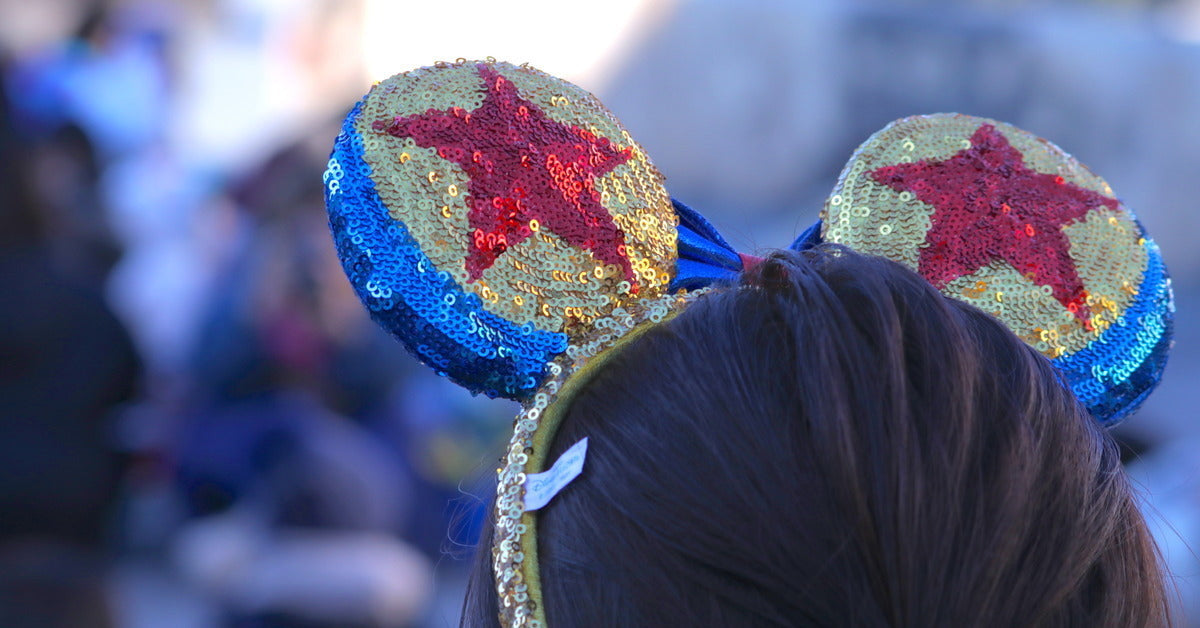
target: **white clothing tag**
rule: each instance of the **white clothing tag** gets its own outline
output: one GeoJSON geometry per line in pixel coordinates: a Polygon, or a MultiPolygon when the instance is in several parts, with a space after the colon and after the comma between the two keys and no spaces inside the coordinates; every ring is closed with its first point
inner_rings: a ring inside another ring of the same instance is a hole
{"type": "Polygon", "coordinates": [[[540,473],[530,474],[526,476],[524,503],[526,512],[537,510],[545,506],[556,495],[581,473],[585,461],[588,438],[584,437],[565,451],[549,470],[540,473]]]}

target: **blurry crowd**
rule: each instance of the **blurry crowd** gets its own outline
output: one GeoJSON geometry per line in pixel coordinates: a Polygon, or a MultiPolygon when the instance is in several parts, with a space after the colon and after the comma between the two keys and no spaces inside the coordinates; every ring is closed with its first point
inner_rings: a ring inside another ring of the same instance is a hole
{"type": "Polygon", "coordinates": [[[601,3],[471,1],[449,16],[441,5],[378,0],[0,0],[0,626],[49,628],[378,627],[455,625],[464,577],[515,407],[470,395],[422,368],[367,318],[338,266],[324,220],[322,174],[339,120],[376,77],[459,55],[527,61],[599,93],[666,174],[672,194],[701,209],[743,251],[783,245],[811,223],[853,147],[890,120],[917,113],[955,111],[1002,119],[1052,139],[1104,175],[1161,244],[1176,285],[1178,342],[1162,386],[1138,416],[1119,430],[1177,585],[1184,625],[1200,625],[1200,431],[1192,382],[1200,375],[1200,247],[1196,247],[1200,116],[1200,0],[1051,0],[1014,3],[857,0],[611,0],[601,3]],[[585,78],[569,65],[608,69],[585,78]],[[368,78],[370,62],[386,70],[368,78]]]}
{"type": "Polygon", "coordinates": [[[454,623],[455,581],[478,533],[491,470],[480,467],[504,438],[506,407],[476,402],[422,370],[368,320],[337,265],[325,222],[321,178],[337,120],[350,102],[246,160],[199,160],[170,135],[172,101],[178,96],[178,4],[155,2],[81,2],[63,36],[33,47],[5,49],[0,65],[0,627],[97,628],[108,626],[409,626],[454,623]]]}

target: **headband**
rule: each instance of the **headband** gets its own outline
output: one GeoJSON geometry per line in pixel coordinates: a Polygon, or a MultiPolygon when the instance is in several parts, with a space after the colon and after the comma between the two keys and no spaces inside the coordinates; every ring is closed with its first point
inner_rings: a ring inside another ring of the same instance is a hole
{"type": "MultiPolygon", "coordinates": [[[[428,366],[471,391],[518,400],[523,405],[498,477],[492,557],[503,626],[545,626],[537,564],[536,515],[523,507],[528,475],[544,471],[557,424],[573,396],[617,349],[740,273],[748,258],[736,252],[700,214],[668,196],[663,177],[617,119],[591,93],[534,69],[492,61],[443,63],[394,76],[375,85],[345,118],[325,174],[326,201],[332,233],[344,270],[371,316],[428,366]]],[[[1159,250],[1105,182],[1053,144],[1004,123],[964,115],[940,114],[899,119],[871,137],[853,154],[815,223],[790,246],[799,250],[826,241],[897,261],[922,275],[945,295],[987,310],[1053,362],[1075,394],[1100,423],[1111,426],[1136,409],[1159,381],[1171,342],[1172,292],[1159,250]]]]}

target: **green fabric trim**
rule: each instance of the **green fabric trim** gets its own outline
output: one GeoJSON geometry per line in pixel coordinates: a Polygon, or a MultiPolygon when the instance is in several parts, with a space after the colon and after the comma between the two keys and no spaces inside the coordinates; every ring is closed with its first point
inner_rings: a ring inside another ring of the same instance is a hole
{"type": "MultiPolygon", "coordinates": [[[[526,466],[526,474],[542,472],[546,469],[546,458],[562,420],[577,394],[625,347],[634,342],[653,329],[673,319],[678,310],[664,317],[661,321],[644,323],[631,330],[609,347],[597,355],[587,360],[583,366],[569,376],[555,398],[547,407],[540,420],[533,438],[532,451],[526,466]]],[[[548,627],[542,598],[540,572],[538,560],[539,553],[537,539],[537,515],[539,511],[522,513],[521,522],[526,528],[522,549],[525,555],[521,564],[528,595],[533,603],[532,618],[544,628],[548,627]]]]}

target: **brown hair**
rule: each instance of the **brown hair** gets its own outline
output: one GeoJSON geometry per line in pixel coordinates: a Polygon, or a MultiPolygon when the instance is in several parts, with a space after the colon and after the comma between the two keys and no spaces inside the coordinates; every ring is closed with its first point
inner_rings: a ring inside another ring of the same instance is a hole
{"type": "MultiPolygon", "coordinates": [[[[893,262],[824,246],[802,253],[780,252],[622,350],[573,401],[549,458],[589,435],[586,470],[539,515],[542,589],[550,628],[586,626],[1157,626],[1169,623],[1158,554],[1130,490],[1115,444],[1078,403],[1050,363],[986,313],[943,296],[916,274],[893,262]]],[[[464,626],[496,626],[496,604],[486,537],[465,607],[464,626]]]]}

